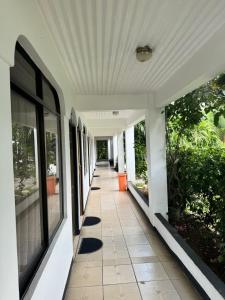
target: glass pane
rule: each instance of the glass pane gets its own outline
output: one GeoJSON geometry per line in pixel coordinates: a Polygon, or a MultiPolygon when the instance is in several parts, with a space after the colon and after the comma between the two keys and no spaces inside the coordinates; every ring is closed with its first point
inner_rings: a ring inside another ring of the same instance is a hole
{"type": "Polygon", "coordinates": [[[58,131],[58,121],[57,117],[53,114],[45,110],[44,114],[45,122],[45,128],[46,150],[47,177],[47,183],[48,205],[48,215],[49,231],[49,235],[51,236],[59,222],[61,218],[60,186],[60,177],[59,164],[58,131]]]}
{"type": "Polygon", "coordinates": [[[54,94],[48,83],[44,80],[43,81],[43,98],[44,102],[47,106],[48,107],[54,111],[56,112],[57,111],[56,107],[55,98],[54,94]]]}
{"type": "Polygon", "coordinates": [[[39,179],[38,156],[37,137],[36,114],[35,106],[23,98],[19,95],[12,91],[12,141],[13,151],[14,173],[15,202],[16,208],[17,242],[19,273],[20,281],[23,281],[29,271],[30,266],[34,263],[44,246],[43,237],[42,217],[41,212],[41,199],[39,179]]]}
{"type": "Polygon", "coordinates": [[[12,70],[10,72],[11,80],[15,83],[16,83],[34,94],[36,94],[36,89],[35,72],[33,68],[23,57],[18,51],[16,51],[15,56],[15,61],[16,63],[14,67],[10,69],[12,70]]]}

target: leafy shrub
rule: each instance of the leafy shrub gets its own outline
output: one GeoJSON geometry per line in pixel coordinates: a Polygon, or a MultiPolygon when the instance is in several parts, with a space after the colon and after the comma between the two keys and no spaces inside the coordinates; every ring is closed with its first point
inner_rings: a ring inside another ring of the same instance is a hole
{"type": "Polygon", "coordinates": [[[141,179],[146,183],[148,182],[147,175],[147,168],[146,149],[146,136],[145,121],[142,121],[137,124],[136,124],[134,128],[135,132],[135,141],[134,145],[135,151],[135,160],[136,176],[141,179]]]}
{"type": "Polygon", "coordinates": [[[169,210],[169,218],[174,221],[181,219],[185,215],[192,215],[217,236],[219,236],[220,242],[220,253],[218,260],[224,263],[225,259],[225,146],[224,142],[225,132],[225,98],[224,94],[225,82],[225,75],[221,75],[205,85],[181,98],[166,108],[167,124],[167,159],[169,210]]]}

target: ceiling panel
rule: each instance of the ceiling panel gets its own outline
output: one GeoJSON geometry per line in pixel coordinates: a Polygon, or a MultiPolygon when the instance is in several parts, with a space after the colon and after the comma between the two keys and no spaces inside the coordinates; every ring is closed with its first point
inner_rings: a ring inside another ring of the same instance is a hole
{"type": "Polygon", "coordinates": [[[95,0],[36,0],[63,62],[72,83],[77,94],[109,94],[142,93],[158,90],[225,22],[225,0],[95,0]],[[136,61],[135,52],[136,46],[150,44],[154,51],[152,59],[144,64],[136,61]]]}

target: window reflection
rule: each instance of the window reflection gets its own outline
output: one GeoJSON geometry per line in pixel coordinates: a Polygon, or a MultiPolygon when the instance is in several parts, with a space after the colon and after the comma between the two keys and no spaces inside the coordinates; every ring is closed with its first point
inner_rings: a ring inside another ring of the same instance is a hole
{"type": "Polygon", "coordinates": [[[60,197],[60,184],[59,161],[59,151],[58,147],[59,143],[58,138],[58,120],[56,116],[46,110],[44,111],[45,125],[46,151],[46,158],[47,186],[48,208],[49,235],[51,236],[56,228],[61,218],[60,197]]]}
{"type": "Polygon", "coordinates": [[[29,267],[36,259],[44,245],[43,239],[43,235],[41,211],[41,199],[39,182],[38,163],[36,112],[35,106],[14,92],[12,92],[12,135],[14,171],[14,180],[15,198],[16,212],[18,260],[20,281],[25,277],[28,271],[29,267]]]}

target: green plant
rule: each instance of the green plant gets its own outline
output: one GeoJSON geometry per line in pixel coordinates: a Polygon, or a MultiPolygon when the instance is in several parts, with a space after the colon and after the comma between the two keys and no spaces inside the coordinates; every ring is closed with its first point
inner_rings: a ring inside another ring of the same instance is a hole
{"type": "Polygon", "coordinates": [[[225,75],[222,74],[198,89],[190,93],[171,104],[166,108],[167,128],[167,157],[168,179],[169,217],[175,221],[180,219],[185,215],[192,215],[200,222],[206,226],[219,237],[221,243],[219,261],[225,261],[225,253],[223,245],[225,241],[225,184],[224,180],[225,176],[225,149],[224,145],[225,129],[225,98],[224,94],[225,82],[225,75]]]}
{"type": "Polygon", "coordinates": [[[135,151],[135,160],[136,174],[137,178],[139,178],[143,180],[146,184],[148,181],[147,174],[147,170],[146,151],[146,134],[145,121],[142,121],[137,124],[136,124],[134,128],[135,132],[135,141],[134,145],[135,151]]]}

